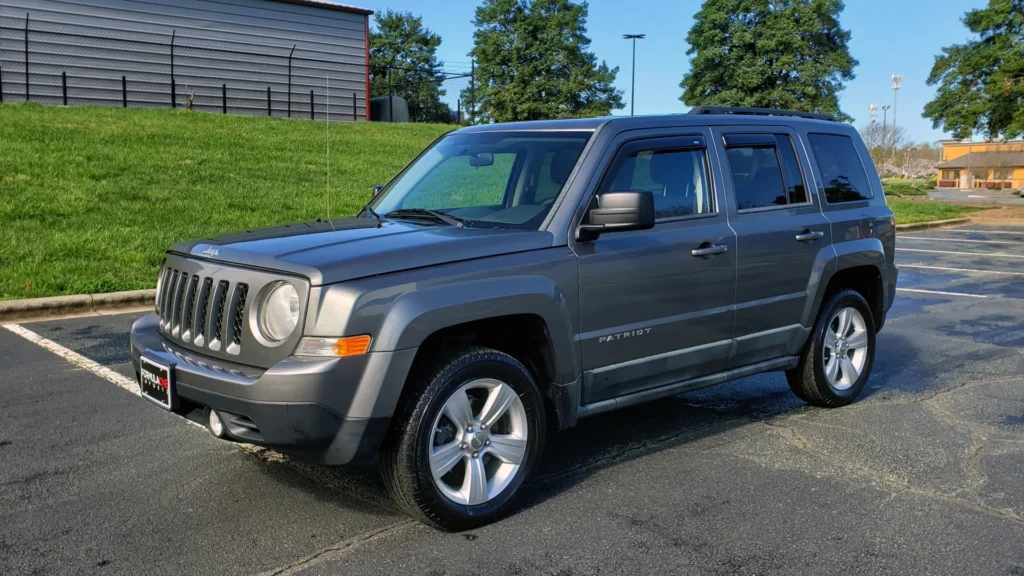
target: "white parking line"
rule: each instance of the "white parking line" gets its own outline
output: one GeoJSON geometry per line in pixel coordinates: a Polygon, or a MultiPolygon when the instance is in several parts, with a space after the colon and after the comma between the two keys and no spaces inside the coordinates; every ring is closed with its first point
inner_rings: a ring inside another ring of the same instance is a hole
{"type": "Polygon", "coordinates": [[[1024,254],[996,253],[963,252],[920,249],[903,248],[897,247],[897,251],[908,252],[935,253],[940,254],[963,255],[981,257],[996,257],[1009,258],[1024,259],[1024,254]]]}
{"type": "Polygon", "coordinates": [[[1009,272],[989,270],[970,269],[943,267],[929,266],[917,264],[899,264],[897,268],[904,268],[921,269],[947,271],[969,273],[1005,275],[1020,276],[1024,276],[1024,273],[1018,272],[1009,272]]]}
{"type": "MultiPolygon", "coordinates": [[[[135,381],[99,364],[92,360],[17,324],[4,324],[3,328],[29,341],[34,343],[79,367],[88,371],[110,382],[134,395],[139,396],[140,392],[139,386],[135,381]]],[[[199,428],[204,428],[202,425],[186,418],[185,421],[199,428]]]]}
{"type": "Polygon", "coordinates": [[[897,291],[916,293],[932,294],[952,296],[968,297],[975,298],[988,298],[989,296],[985,295],[951,292],[918,289],[902,288],[897,288],[897,291]]]}
{"type": "Polygon", "coordinates": [[[911,240],[934,241],[959,242],[968,243],[1000,244],[1002,245],[1021,244],[1020,242],[1008,241],[979,240],[955,238],[945,238],[923,237],[902,235],[897,237],[898,240],[911,240]]]}

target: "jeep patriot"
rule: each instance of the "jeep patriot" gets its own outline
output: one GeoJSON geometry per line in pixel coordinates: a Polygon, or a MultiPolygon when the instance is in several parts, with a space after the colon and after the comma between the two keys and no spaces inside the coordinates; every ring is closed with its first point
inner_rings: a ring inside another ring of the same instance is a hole
{"type": "Polygon", "coordinates": [[[562,120],[473,126],[440,137],[372,198],[356,217],[296,224],[180,244],[168,250],[159,275],[155,310],[131,328],[131,353],[144,398],[179,415],[201,409],[212,434],[333,466],[377,455],[387,488],[398,505],[422,521],[447,530],[467,529],[499,518],[536,469],[547,435],[595,415],[762,372],[784,371],[792,392],[811,405],[836,408],[852,402],[864,387],[872,368],[876,338],[895,295],[894,220],[868,153],[854,128],[820,115],[773,110],[700,107],[685,115],[562,120]]]}

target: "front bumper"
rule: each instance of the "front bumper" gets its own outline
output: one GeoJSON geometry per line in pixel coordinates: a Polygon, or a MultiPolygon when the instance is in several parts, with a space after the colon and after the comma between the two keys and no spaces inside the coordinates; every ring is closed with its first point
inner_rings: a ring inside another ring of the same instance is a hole
{"type": "Polygon", "coordinates": [[[174,367],[178,397],[200,407],[209,407],[222,413],[228,434],[232,439],[269,447],[311,461],[332,465],[344,464],[353,460],[374,455],[381,443],[416,351],[412,349],[390,352],[375,352],[349,358],[316,358],[290,357],[265,370],[206,357],[176,345],[159,334],[157,316],[148,314],[133,325],[130,336],[132,361],[138,375],[141,355],[174,367]]]}

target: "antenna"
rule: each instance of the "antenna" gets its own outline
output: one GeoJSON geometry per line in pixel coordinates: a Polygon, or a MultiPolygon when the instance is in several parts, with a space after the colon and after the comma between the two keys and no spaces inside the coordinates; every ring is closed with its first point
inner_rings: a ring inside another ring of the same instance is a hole
{"type": "Polygon", "coordinates": [[[327,127],[326,131],[327,135],[326,149],[327,153],[326,164],[326,168],[327,172],[326,177],[327,201],[327,218],[332,227],[332,231],[336,231],[331,216],[331,200],[330,177],[330,98],[329,77],[325,77],[326,85],[326,121],[327,127]]]}

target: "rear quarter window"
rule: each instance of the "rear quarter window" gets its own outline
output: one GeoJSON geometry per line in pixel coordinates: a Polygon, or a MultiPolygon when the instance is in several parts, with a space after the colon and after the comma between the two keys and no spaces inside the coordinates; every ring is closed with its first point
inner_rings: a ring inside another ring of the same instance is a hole
{"type": "Polygon", "coordinates": [[[817,166],[821,175],[827,202],[831,204],[867,200],[873,197],[868,176],[853,140],[847,136],[828,134],[808,134],[808,140],[817,166]]]}

